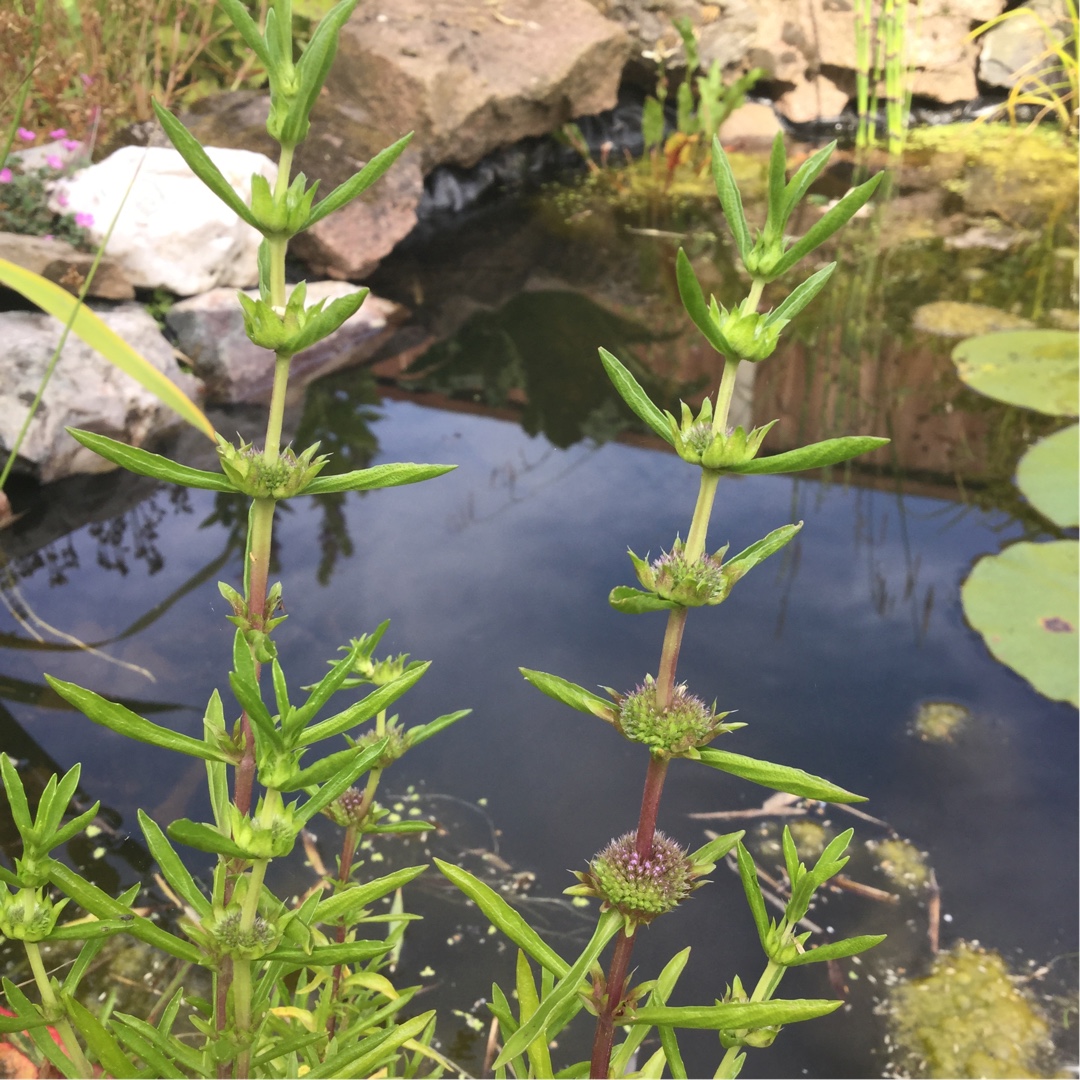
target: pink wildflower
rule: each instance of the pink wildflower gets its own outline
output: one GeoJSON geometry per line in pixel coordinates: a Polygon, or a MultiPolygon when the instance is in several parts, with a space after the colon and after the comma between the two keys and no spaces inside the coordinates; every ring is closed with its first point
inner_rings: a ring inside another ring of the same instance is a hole
{"type": "Polygon", "coordinates": [[[69,200],[67,194],[62,190],[56,192],[55,198],[58,205],[62,208],[67,208],[69,200]]]}
{"type": "Polygon", "coordinates": [[[81,228],[88,229],[94,224],[93,214],[80,212],[75,214],[75,225],[81,228]]]}
{"type": "Polygon", "coordinates": [[[59,128],[49,132],[49,138],[53,140],[58,140],[66,138],[67,133],[66,129],[59,128]]]}
{"type": "Polygon", "coordinates": [[[36,135],[34,132],[20,126],[17,130],[17,135],[20,140],[27,142],[32,142],[36,139],[36,135]]]}
{"type": "Polygon", "coordinates": [[[58,155],[48,155],[45,159],[47,166],[55,170],[61,170],[63,167],[63,161],[58,155]]]}
{"type": "Polygon", "coordinates": [[[90,75],[85,73],[81,73],[80,78],[84,86],[88,87],[92,85],[94,80],[90,75]]]}
{"type": "Polygon", "coordinates": [[[14,177],[10,168],[5,167],[0,170],[0,184],[6,184],[11,182],[14,177]]]}
{"type": "Polygon", "coordinates": [[[80,149],[82,145],[81,141],[76,139],[64,139],[62,142],[62,146],[65,151],[74,152],[80,149]]]}

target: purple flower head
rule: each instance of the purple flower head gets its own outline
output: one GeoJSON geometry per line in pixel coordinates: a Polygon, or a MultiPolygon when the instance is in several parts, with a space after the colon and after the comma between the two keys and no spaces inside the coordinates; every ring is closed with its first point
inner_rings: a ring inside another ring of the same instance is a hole
{"type": "Polygon", "coordinates": [[[57,155],[53,154],[54,155],[48,155],[45,160],[47,165],[54,170],[61,170],[64,164],[61,158],[57,155]]]}
{"type": "Polygon", "coordinates": [[[86,73],[80,73],[80,79],[85,87],[89,87],[94,83],[93,77],[86,73]]]}
{"type": "Polygon", "coordinates": [[[58,128],[49,133],[49,138],[53,140],[58,140],[66,138],[67,133],[66,129],[58,128]]]}
{"type": "Polygon", "coordinates": [[[67,207],[69,200],[67,194],[62,189],[56,193],[56,202],[62,209],[67,207]]]}
{"type": "Polygon", "coordinates": [[[75,225],[81,228],[88,229],[93,226],[94,222],[93,214],[81,212],[75,214],[75,225]]]}
{"type": "Polygon", "coordinates": [[[65,151],[72,152],[78,151],[82,145],[81,141],[76,139],[64,139],[62,142],[62,146],[65,151]]]}
{"type": "Polygon", "coordinates": [[[20,126],[17,130],[17,137],[21,140],[27,142],[32,142],[36,139],[36,135],[34,132],[20,126]]]}
{"type": "Polygon", "coordinates": [[[14,177],[10,168],[5,167],[0,170],[0,183],[5,184],[10,183],[14,177]]]}

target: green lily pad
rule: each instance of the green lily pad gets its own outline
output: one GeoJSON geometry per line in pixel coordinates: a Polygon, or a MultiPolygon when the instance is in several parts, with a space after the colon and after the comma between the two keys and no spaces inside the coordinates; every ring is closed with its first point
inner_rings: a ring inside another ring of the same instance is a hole
{"type": "Polygon", "coordinates": [[[1074,527],[1080,525],[1080,425],[1074,424],[1041,440],[1030,448],[1020,460],[1017,471],[1016,482],[1021,492],[1038,511],[1060,527],[1074,527]]]}
{"type": "Polygon", "coordinates": [[[1040,693],[1053,700],[1069,701],[1080,708],[1080,691],[1078,669],[1078,562],[1080,546],[1075,540],[1042,543],[1018,542],[998,554],[980,558],[961,588],[962,605],[969,623],[981,634],[994,657],[1029,681],[1040,693]]]}
{"type": "Polygon", "coordinates": [[[953,350],[952,357],[961,379],[974,390],[997,400],[1051,415],[1077,416],[1080,387],[1080,367],[1077,335],[1066,331],[1032,329],[986,334],[963,341],[953,350]]]}

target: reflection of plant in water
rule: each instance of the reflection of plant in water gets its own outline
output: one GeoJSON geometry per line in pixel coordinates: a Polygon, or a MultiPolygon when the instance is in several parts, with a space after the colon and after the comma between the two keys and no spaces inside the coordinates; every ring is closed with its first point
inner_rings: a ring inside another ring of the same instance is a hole
{"type": "Polygon", "coordinates": [[[487,405],[498,407],[521,403],[523,428],[531,435],[543,434],[555,447],[566,448],[586,437],[610,437],[635,422],[594,360],[592,341],[613,339],[624,351],[631,344],[658,340],[658,335],[646,327],[613,314],[582,295],[568,292],[536,291],[519,294],[496,312],[479,312],[470,317],[454,337],[429,349],[407,372],[410,384],[456,396],[481,397],[487,405]]]}

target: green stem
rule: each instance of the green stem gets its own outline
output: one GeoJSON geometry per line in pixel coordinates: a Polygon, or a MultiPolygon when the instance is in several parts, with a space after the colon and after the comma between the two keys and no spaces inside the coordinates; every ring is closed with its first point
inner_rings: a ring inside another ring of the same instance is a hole
{"type": "Polygon", "coordinates": [[[252,929],[257,915],[258,903],[269,860],[260,860],[253,863],[248,878],[248,886],[241,912],[240,933],[249,933],[252,929]]]}
{"type": "MultiPolygon", "coordinates": [[[[44,966],[39,947],[36,942],[24,941],[24,946],[45,1011],[55,1016],[61,1009],[44,966]]],[[[65,1048],[78,1070],[80,1075],[90,1077],[94,1075],[93,1070],[86,1058],[68,1019],[62,1016],[55,1020],[55,1026],[63,1041],[65,1048]]]]}
{"type": "MultiPolygon", "coordinates": [[[[244,1040],[250,1033],[252,1016],[251,1011],[252,983],[250,960],[233,958],[232,986],[236,1031],[244,1040]]],[[[242,1048],[236,1059],[235,1077],[242,1078],[250,1075],[251,1048],[249,1043],[242,1048]]]]}
{"type": "MultiPolygon", "coordinates": [[[[718,392],[712,427],[714,434],[726,434],[730,410],[736,380],[737,370],[740,363],[738,358],[726,357],[720,385],[718,392]]],[[[755,299],[755,308],[760,297],[764,282],[756,278],[750,295],[755,299]]]]}
{"type": "Polygon", "coordinates": [[[718,483],[721,474],[710,470],[702,469],[699,492],[683,556],[688,564],[694,562],[704,553],[708,526],[718,483]]]}

